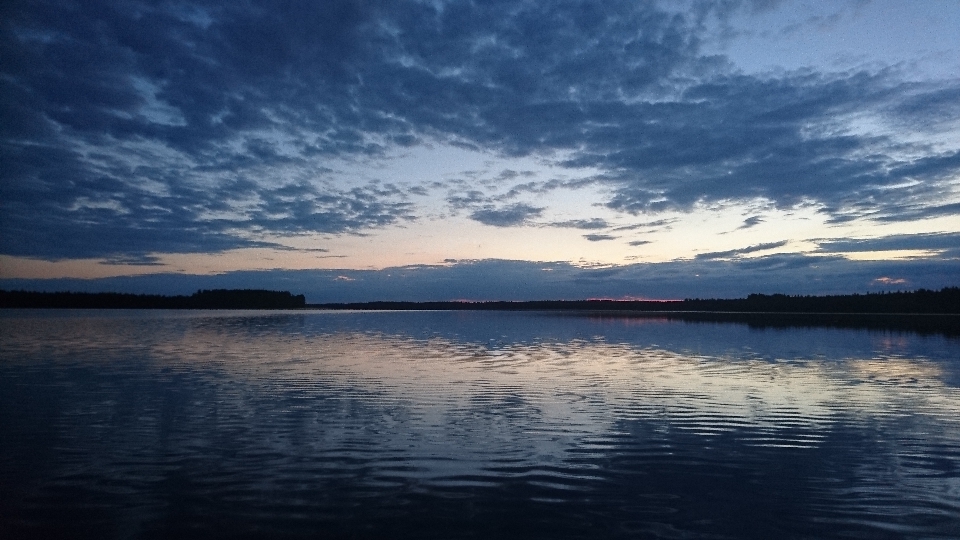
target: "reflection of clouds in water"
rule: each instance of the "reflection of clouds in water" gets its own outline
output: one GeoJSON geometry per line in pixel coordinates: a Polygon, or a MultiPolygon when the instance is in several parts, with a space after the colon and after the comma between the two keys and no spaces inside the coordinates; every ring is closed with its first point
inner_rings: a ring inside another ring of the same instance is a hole
{"type": "Polygon", "coordinates": [[[651,520],[688,528],[696,516],[741,521],[724,513],[729,501],[749,510],[787,498],[786,508],[816,507],[817,520],[884,530],[902,525],[901,515],[960,515],[956,449],[960,440],[960,391],[953,382],[958,343],[947,340],[902,334],[796,330],[754,332],[737,325],[694,325],[663,321],[639,324],[550,316],[483,314],[331,314],[143,313],[66,316],[0,317],[0,401],[23,387],[16,409],[25,419],[0,419],[54,448],[68,447],[31,474],[68,480],[83,471],[85,482],[132,487],[144,504],[165,508],[167,488],[149,482],[191,476],[193,489],[230,499],[239,491],[336,513],[357,504],[453,495],[475,502],[539,500],[577,502],[576,522],[613,511],[631,521],[637,512],[663,511],[651,520]],[[32,431],[34,426],[57,426],[48,440],[32,431]]]}
{"type": "Polygon", "coordinates": [[[941,365],[924,359],[886,358],[815,359],[774,362],[726,357],[699,357],[658,349],[580,340],[563,343],[503,344],[498,348],[441,339],[419,340],[398,336],[351,333],[307,336],[259,335],[254,339],[205,335],[202,329],[196,329],[154,350],[157,357],[176,362],[205,360],[232,374],[256,380],[307,387],[317,381],[379,404],[387,402],[418,409],[421,423],[439,426],[463,436],[508,432],[510,427],[571,437],[600,434],[618,419],[666,418],[677,426],[704,435],[744,428],[774,430],[782,428],[811,430],[804,440],[815,444],[818,431],[829,427],[841,413],[875,416],[937,410],[939,419],[960,418],[960,392],[943,384],[941,365]]]}
{"type": "MultiPolygon", "coordinates": [[[[304,315],[166,314],[155,312],[135,317],[43,317],[4,319],[3,349],[20,355],[47,354],[62,361],[111,362],[116,351],[138,352],[140,361],[168,370],[193,371],[199,366],[280,390],[339,392],[361,401],[417,408],[423,422],[462,430],[465,417],[477,428],[486,422],[497,433],[506,425],[535,424],[546,433],[561,425],[563,437],[600,433],[618,419],[664,417],[704,435],[746,427],[804,426],[813,430],[827,427],[840,412],[884,416],[894,411],[937,410],[940,418],[960,417],[960,398],[956,389],[945,385],[942,363],[909,356],[916,338],[900,334],[877,334],[869,339],[875,351],[872,357],[811,358],[776,361],[760,360],[768,354],[754,343],[724,342],[713,326],[710,344],[681,344],[672,350],[647,343],[609,343],[596,331],[612,327],[608,324],[585,332],[597,337],[581,339],[513,341],[499,326],[487,332],[488,340],[461,341],[448,336],[411,338],[404,334],[348,329],[325,331],[311,326],[304,315]]],[[[790,338],[790,332],[748,334],[764,340],[790,338]]],[[[452,313],[455,325],[469,325],[471,318],[452,313]]],[[[658,323],[647,327],[691,328],[680,323],[658,323]]],[[[569,319],[546,318],[539,321],[567,323],[569,319]]],[[[626,322],[612,328],[637,329],[626,322]]]]}

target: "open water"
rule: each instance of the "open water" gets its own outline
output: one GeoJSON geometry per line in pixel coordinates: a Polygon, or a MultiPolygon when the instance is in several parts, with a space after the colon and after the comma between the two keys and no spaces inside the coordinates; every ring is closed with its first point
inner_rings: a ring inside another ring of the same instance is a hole
{"type": "Polygon", "coordinates": [[[183,538],[960,538],[960,340],[952,336],[844,329],[757,329],[743,325],[534,313],[454,312],[306,312],[22,311],[0,311],[0,537],[183,538]]]}

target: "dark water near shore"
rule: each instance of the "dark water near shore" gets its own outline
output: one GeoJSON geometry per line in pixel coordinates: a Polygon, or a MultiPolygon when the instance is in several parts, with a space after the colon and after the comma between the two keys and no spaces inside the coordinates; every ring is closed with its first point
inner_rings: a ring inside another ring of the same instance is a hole
{"type": "Polygon", "coordinates": [[[247,312],[13,311],[0,311],[0,537],[207,538],[232,537],[404,538],[960,538],[960,339],[938,335],[844,329],[759,329],[737,324],[483,312],[247,312]]]}

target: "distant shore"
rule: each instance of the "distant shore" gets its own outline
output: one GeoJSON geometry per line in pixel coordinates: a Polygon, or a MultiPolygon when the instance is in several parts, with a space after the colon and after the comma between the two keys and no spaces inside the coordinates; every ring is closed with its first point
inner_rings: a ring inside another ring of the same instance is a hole
{"type": "Polygon", "coordinates": [[[0,291],[0,308],[92,309],[302,309],[305,305],[305,296],[283,291],[253,290],[249,289],[235,290],[219,289],[215,290],[200,290],[190,296],[143,295],[120,293],[35,292],[29,291],[0,291]]]}
{"type": "Polygon", "coordinates": [[[674,301],[626,301],[604,300],[504,302],[384,302],[307,304],[307,308],[326,310],[360,310],[411,311],[434,310],[478,311],[533,311],[552,312],[559,316],[575,316],[596,319],[653,319],[705,323],[740,323],[759,329],[810,327],[826,327],[915,332],[922,334],[941,334],[953,337],[960,336],[960,288],[954,287],[935,291],[924,290],[881,294],[820,296],[752,295],[742,299],[690,299],[674,301]]]}
{"type": "Polygon", "coordinates": [[[547,312],[559,316],[583,317],[593,319],[642,319],[671,320],[698,323],[740,323],[755,328],[825,327],[869,329],[941,334],[953,337],[960,337],[960,287],[951,287],[936,291],[926,290],[862,295],[798,296],[752,294],[742,299],[694,299],[663,301],[576,300],[566,301],[411,302],[395,301],[307,304],[304,295],[295,295],[286,291],[249,290],[200,290],[190,296],[141,295],[121,293],[99,293],[0,291],[0,309],[107,309],[248,310],[417,311],[474,311],[547,312]]]}
{"type": "Polygon", "coordinates": [[[742,299],[690,299],[670,301],[578,300],[535,301],[435,302],[387,301],[350,303],[305,304],[307,308],[331,310],[450,310],[519,311],[627,312],[641,313],[646,312],[671,313],[681,312],[722,313],[841,314],[960,314],[960,287],[949,287],[936,291],[921,289],[917,291],[869,294],[862,295],[800,296],[752,294],[742,299]]]}
{"type": "Polygon", "coordinates": [[[598,299],[594,300],[480,301],[437,301],[433,302],[387,301],[307,304],[304,295],[295,295],[287,291],[276,291],[247,289],[235,290],[200,290],[190,296],[174,296],[110,293],[8,291],[0,290],[0,307],[7,308],[136,309],[309,309],[332,310],[397,310],[548,311],[639,313],[728,313],[753,314],[768,313],[791,314],[960,314],[960,287],[948,287],[937,291],[922,289],[906,292],[816,296],[799,296],[754,294],[738,299],[694,299],[659,301],[598,299]]]}

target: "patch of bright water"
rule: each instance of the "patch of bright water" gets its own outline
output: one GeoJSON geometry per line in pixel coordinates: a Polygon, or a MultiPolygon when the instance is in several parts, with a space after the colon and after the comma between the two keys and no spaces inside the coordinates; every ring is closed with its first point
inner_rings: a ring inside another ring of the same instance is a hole
{"type": "Polygon", "coordinates": [[[2,537],[83,536],[108,538],[282,536],[425,538],[477,537],[808,538],[957,538],[960,524],[960,341],[939,336],[832,329],[755,330],[743,325],[480,312],[150,312],[7,311],[0,315],[0,529],[2,537]]]}

